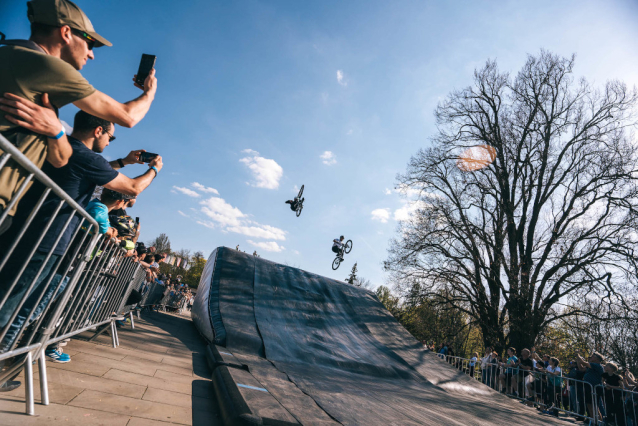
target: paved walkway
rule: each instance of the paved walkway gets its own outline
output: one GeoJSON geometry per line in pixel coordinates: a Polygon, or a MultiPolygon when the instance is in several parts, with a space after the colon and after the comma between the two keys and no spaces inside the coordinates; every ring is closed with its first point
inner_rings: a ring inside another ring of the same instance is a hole
{"type": "Polygon", "coordinates": [[[214,397],[205,355],[205,344],[188,316],[157,313],[144,313],[141,320],[136,319],[134,331],[128,326],[118,329],[120,345],[117,349],[112,348],[110,337],[104,334],[92,342],[85,341],[90,335],[81,335],[71,341],[63,350],[73,358],[70,363],[62,364],[47,362],[50,400],[50,406],[40,405],[40,392],[37,369],[35,373],[36,416],[24,416],[24,386],[12,392],[0,394],[0,425],[70,425],[159,426],[171,424],[194,425],[221,425],[214,397]]]}

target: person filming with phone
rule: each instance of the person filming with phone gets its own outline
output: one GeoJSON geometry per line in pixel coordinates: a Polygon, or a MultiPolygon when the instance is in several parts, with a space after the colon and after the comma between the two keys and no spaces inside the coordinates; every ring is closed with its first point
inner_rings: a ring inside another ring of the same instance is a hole
{"type": "MultiPolygon", "coordinates": [[[[96,187],[100,186],[130,196],[137,196],[150,185],[163,167],[162,156],[154,155],[148,162],[148,169],[137,178],[129,178],[116,170],[100,155],[109,144],[115,140],[113,123],[79,110],[74,119],[73,132],[68,139],[73,151],[66,165],[58,169],[47,162],[42,169],[54,182],[83,208],[86,208],[96,187]]],[[[15,279],[20,264],[37,243],[37,252],[32,257],[14,289],[0,310],[0,328],[5,326],[11,319],[11,315],[30,285],[30,277],[40,274],[30,290],[35,293],[41,291],[40,286],[53,282],[48,278],[55,272],[57,261],[65,252],[80,222],[80,218],[70,206],[60,207],[60,198],[52,194],[46,200],[34,218],[32,224],[7,262],[7,266],[0,271],[0,293],[3,283],[10,283],[15,279]],[[41,231],[49,226],[48,232],[42,238],[41,231]],[[47,253],[52,254],[47,261],[47,253]]],[[[58,120],[46,114],[42,114],[36,109],[31,109],[29,114],[43,125],[34,129],[37,133],[48,126],[47,120],[58,120]]],[[[28,204],[38,199],[45,189],[42,184],[37,183],[22,201],[28,204]]],[[[127,161],[142,163],[146,158],[141,150],[131,152],[127,161]]],[[[14,342],[4,342],[1,347],[10,347],[14,342]]],[[[6,384],[0,384],[6,388],[11,387],[6,384]]],[[[20,100],[25,103],[30,101],[20,100]]]]}
{"type": "MultiPolygon", "coordinates": [[[[0,110],[0,133],[25,154],[38,168],[42,168],[46,160],[54,167],[62,167],[66,165],[73,151],[66,137],[64,128],[57,118],[59,108],[72,103],[81,110],[100,118],[124,127],[133,127],[144,118],[154,100],[157,87],[154,65],[156,57],[144,54],[137,73],[133,78],[133,85],[144,92],[140,95],[124,104],[94,88],[79,72],[89,60],[94,60],[97,48],[113,44],[97,33],[87,16],[76,4],[68,0],[32,0],[27,2],[27,16],[31,24],[31,35],[29,40],[6,40],[4,34],[0,34],[0,110]],[[25,117],[24,104],[20,100],[28,100],[31,107],[48,116],[43,122],[33,122],[33,116],[25,117]],[[42,128],[42,123],[50,123],[46,128],[42,128]]],[[[34,183],[27,180],[28,172],[11,159],[0,170],[0,213],[12,205],[7,217],[0,225],[0,235],[11,227],[22,196],[19,191],[23,182],[28,188],[34,183]]]]}

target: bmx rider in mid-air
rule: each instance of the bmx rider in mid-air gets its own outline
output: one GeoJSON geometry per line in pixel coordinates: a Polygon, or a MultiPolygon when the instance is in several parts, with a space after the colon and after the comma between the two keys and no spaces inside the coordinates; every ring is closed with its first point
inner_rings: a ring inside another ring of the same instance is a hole
{"type": "Polygon", "coordinates": [[[339,239],[334,239],[333,242],[332,251],[337,254],[337,256],[341,258],[343,260],[344,245],[343,240],[344,242],[344,236],[340,236],[339,239]]]}
{"type": "Polygon", "coordinates": [[[285,201],[286,204],[290,204],[290,208],[292,211],[296,211],[300,202],[303,203],[305,199],[306,198],[302,198],[300,201],[298,197],[295,197],[294,200],[289,200],[285,201]]]}

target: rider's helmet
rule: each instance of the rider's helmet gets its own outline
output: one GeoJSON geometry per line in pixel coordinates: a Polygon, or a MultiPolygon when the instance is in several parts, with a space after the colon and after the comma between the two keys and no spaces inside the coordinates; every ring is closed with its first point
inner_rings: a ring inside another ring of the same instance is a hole
{"type": "Polygon", "coordinates": [[[340,240],[343,240],[344,238],[343,234],[341,237],[340,235],[340,240]]]}

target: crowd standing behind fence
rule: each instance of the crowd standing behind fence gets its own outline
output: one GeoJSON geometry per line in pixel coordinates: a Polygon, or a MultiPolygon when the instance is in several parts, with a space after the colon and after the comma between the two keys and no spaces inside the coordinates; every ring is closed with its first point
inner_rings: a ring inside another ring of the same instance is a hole
{"type": "Polygon", "coordinates": [[[55,362],[71,362],[62,348],[70,336],[91,329],[99,333],[110,330],[117,347],[115,321],[142,298],[138,290],[158,273],[157,258],[150,264],[145,262],[147,254],[135,249],[141,223],[127,216],[124,207],[132,207],[136,198],[156,177],[163,165],[161,156],[151,159],[146,172],[133,180],[117,171],[130,164],[141,163],[142,149],[131,151],[126,157],[108,163],[100,154],[115,138],[115,124],[131,128],[144,117],[155,97],[157,82],[153,69],[142,85],[135,84],[144,94],[124,105],[94,89],[79,72],[89,59],[94,59],[94,48],[111,44],[97,33],[84,13],[72,2],[65,0],[34,0],[27,3],[27,15],[31,25],[30,40],[7,40],[0,34],[0,127],[0,304],[0,391],[9,391],[21,385],[14,379],[25,366],[27,412],[33,415],[32,360],[39,361],[43,405],[48,403],[45,359],[55,362]],[[67,135],[57,115],[60,107],[72,102],[81,110],[76,114],[72,134],[67,135]],[[105,188],[100,197],[90,200],[97,185],[105,188]]]}
{"type": "Polygon", "coordinates": [[[502,358],[491,348],[487,348],[483,357],[477,358],[478,354],[474,353],[470,359],[449,355],[451,344],[447,341],[437,348],[433,345],[424,344],[425,349],[435,352],[440,358],[476,380],[527,405],[535,407],[544,414],[555,416],[570,416],[588,423],[623,426],[638,426],[638,383],[632,373],[628,371],[620,372],[618,366],[611,362],[606,362],[604,356],[595,351],[586,359],[577,354],[563,371],[557,358],[538,354],[534,349],[523,349],[519,359],[514,348],[508,348],[506,357],[502,358]]]}

